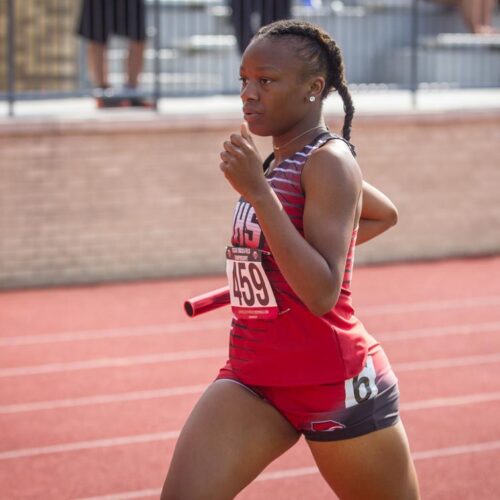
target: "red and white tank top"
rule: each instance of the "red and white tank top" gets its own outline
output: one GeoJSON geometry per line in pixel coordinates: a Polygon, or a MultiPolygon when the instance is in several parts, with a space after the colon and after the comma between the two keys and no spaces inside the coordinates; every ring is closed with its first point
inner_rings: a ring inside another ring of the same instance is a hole
{"type": "MultiPolygon", "coordinates": [[[[243,382],[254,385],[282,386],[305,385],[338,382],[354,377],[362,370],[368,351],[376,342],[367,332],[361,322],[355,317],[352,305],[350,288],[357,231],[354,229],[346,261],[345,270],[338,303],[328,313],[320,318],[312,314],[294,292],[283,277],[271,253],[252,207],[245,199],[240,198],[235,209],[233,223],[232,245],[264,250],[263,265],[273,290],[280,312],[279,316],[273,320],[233,318],[230,333],[229,364],[243,382]]],[[[275,167],[266,178],[275,192],[292,222],[303,237],[303,216],[305,197],[301,183],[302,170],[310,154],[331,140],[344,138],[330,133],[324,133],[302,149],[275,167]]]]}

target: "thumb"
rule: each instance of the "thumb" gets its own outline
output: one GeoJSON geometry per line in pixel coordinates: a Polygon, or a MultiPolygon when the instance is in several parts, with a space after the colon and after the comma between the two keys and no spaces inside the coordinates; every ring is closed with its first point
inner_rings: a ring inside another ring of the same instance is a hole
{"type": "Polygon", "coordinates": [[[247,140],[250,144],[254,145],[253,139],[250,133],[247,122],[243,122],[241,125],[240,132],[241,130],[241,136],[247,140]]]}

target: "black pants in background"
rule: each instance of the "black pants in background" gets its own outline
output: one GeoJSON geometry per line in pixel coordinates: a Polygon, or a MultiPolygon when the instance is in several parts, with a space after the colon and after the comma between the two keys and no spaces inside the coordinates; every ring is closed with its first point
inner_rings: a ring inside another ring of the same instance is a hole
{"type": "Polygon", "coordinates": [[[107,43],[109,36],[114,35],[125,37],[135,41],[144,41],[146,37],[145,22],[145,7],[144,0],[82,0],[81,5],[81,11],[77,31],[80,36],[91,41],[103,44],[107,43]]]}
{"type": "Polygon", "coordinates": [[[266,25],[277,20],[291,18],[291,0],[231,0],[232,15],[232,19],[240,53],[243,53],[255,33],[253,29],[251,21],[253,13],[258,13],[260,17],[260,26],[266,25]]]}

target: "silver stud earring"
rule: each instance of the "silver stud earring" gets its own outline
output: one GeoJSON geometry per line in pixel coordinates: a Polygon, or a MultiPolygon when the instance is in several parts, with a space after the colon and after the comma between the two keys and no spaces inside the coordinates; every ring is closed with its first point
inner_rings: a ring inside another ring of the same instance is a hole
{"type": "Polygon", "coordinates": [[[314,102],[316,99],[316,97],[314,96],[310,96],[309,99],[310,102],[314,102]]]}

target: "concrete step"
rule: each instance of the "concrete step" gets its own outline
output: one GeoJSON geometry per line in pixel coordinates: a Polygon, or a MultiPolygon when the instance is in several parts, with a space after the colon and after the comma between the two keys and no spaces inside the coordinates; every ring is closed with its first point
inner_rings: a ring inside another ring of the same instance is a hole
{"type": "MultiPolygon", "coordinates": [[[[400,0],[346,1],[323,2],[320,9],[312,9],[297,4],[293,11],[294,15],[320,25],[333,35],[343,50],[348,82],[352,84],[370,83],[408,86],[410,81],[411,56],[408,47],[411,43],[411,10],[409,1],[403,5],[400,0]]],[[[178,76],[165,77],[166,81],[212,81],[222,81],[222,88],[212,88],[216,92],[227,89],[238,90],[237,78],[239,63],[239,56],[230,18],[230,10],[225,1],[161,0],[160,18],[159,61],[160,72],[178,76]]],[[[486,87],[498,81],[495,72],[499,62],[488,51],[497,53],[498,35],[490,37],[478,37],[461,32],[466,30],[456,9],[431,7],[423,1],[420,22],[421,37],[419,54],[422,82],[437,82],[442,77],[445,85],[461,87],[467,85],[486,87]],[[481,57],[469,52],[481,47],[481,57]]],[[[120,79],[125,55],[123,44],[110,51],[110,67],[115,79],[120,79]]],[[[152,73],[154,69],[154,52],[149,48],[145,58],[145,73],[152,73]]],[[[494,23],[499,24],[500,16],[497,12],[494,23]]],[[[154,19],[150,17],[150,25],[154,25],[154,19]]]]}
{"type": "MultiPolygon", "coordinates": [[[[204,92],[210,89],[220,92],[239,92],[239,71],[240,59],[234,36],[220,35],[216,36],[196,35],[178,41],[175,48],[161,49],[158,54],[158,61],[154,61],[155,51],[151,49],[146,49],[142,81],[147,85],[154,81],[155,64],[158,64],[163,90],[178,89],[182,94],[204,92]]],[[[109,69],[111,82],[121,82],[124,78],[123,74],[124,62],[128,52],[124,49],[109,50],[109,69]]]]}
{"type": "MultiPolygon", "coordinates": [[[[437,84],[454,88],[481,87],[500,87],[500,50],[483,50],[479,51],[475,48],[455,50],[450,50],[449,47],[428,49],[420,47],[418,51],[418,69],[419,83],[427,85],[437,84]]],[[[411,83],[410,79],[412,63],[412,56],[410,48],[406,47],[394,51],[379,61],[379,70],[376,76],[377,81],[396,84],[407,88],[411,83]]]]}
{"type": "Polygon", "coordinates": [[[500,34],[492,34],[478,35],[467,33],[441,33],[435,36],[423,37],[420,41],[420,46],[429,49],[448,49],[452,50],[467,49],[487,49],[500,50],[500,34]]]}
{"type": "MultiPolygon", "coordinates": [[[[161,94],[165,94],[171,96],[192,96],[213,94],[213,89],[217,89],[221,93],[233,93],[236,91],[230,88],[219,73],[207,73],[183,72],[168,72],[159,75],[159,87],[161,94]]],[[[153,94],[155,90],[155,75],[150,72],[145,72],[141,75],[140,84],[140,91],[149,94],[153,94]]],[[[113,86],[118,88],[123,85],[124,81],[123,75],[118,73],[111,73],[109,80],[113,86]]]]}

